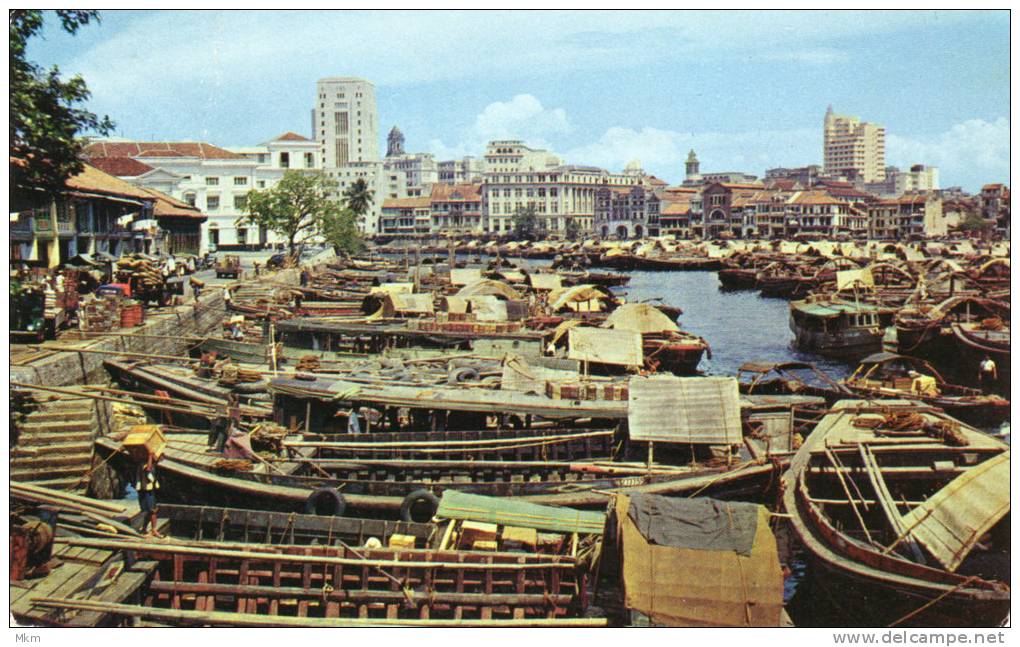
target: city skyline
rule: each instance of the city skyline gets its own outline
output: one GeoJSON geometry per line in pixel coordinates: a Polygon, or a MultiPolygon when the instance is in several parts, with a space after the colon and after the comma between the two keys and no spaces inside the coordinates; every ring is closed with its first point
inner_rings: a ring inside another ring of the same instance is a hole
{"type": "Polygon", "coordinates": [[[407,136],[407,151],[433,153],[440,159],[481,154],[488,139],[514,138],[554,151],[568,163],[595,164],[618,172],[632,159],[640,159],[646,170],[671,182],[681,182],[687,150],[696,148],[705,171],[743,171],[761,175],[767,167],[822,164],[822,117],[827,106],[887,128],[887,163],[905,168],[917,162],[940,167],[943,186],[960,185],[973,192],[986,182],[1009,182],[1009,12],[569,12],[569,16],[538,12],[489,13],[463,12],[103,12],[103,24],[86,28],[73,38],[49,28],[28,54],[43,65],[58,64],[64,73],[82,73],[94,95],[88,107],[115,119],[119,135],[132,139],[203,140],[222,146],[252,145],[289,130],[306,135],[314,81],[327,76],[359,76],[376,84],[380,139],[396,124],[407,136]],[[173,41],[148,53],[155,33],[174,34],[173,41]]]}

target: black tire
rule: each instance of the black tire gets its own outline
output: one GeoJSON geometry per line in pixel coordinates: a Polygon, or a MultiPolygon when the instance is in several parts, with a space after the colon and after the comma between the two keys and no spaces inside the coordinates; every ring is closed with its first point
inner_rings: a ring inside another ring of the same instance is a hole
{"type": "Polygon", "coordinates": [[[468,381],[477,381],[479,378],[479,373],[477,369],[473,367],[460,367],[451,370],[448,374],[448,384],[453,385],[468,381]]]}
{"type": "Polygon", "coordinates": [[[405,497],[401,505],[400,512],[400,517],[402,521],[409,522],[420,522],[424,523],[430,521],[437,511],[439,506],[439,499],[431,491],[424,489],[419,489],[412,492],[405,497]],[[426,504],[428,507],[428,514],[426,519],[415,519],[413,514],[426,504]]]}
{"type": "Polygon", "coordinates": [[[342,494],[333,488],[327,487],[320,487],[311,493],[305,503],[305,513],[322,516],[343,516],[347,506],[346,501],[342,494]]]}

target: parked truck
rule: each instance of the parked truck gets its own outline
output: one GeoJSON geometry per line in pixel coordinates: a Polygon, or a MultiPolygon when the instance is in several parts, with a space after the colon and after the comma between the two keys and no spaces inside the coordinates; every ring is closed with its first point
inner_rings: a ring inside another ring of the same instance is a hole
{"type": "Polygon", "coordinates": [[[236,255],[224,255],[216,264],[216,278],[230,277],[235,279],[239,278],[241,271],[241,264],[240,257],[236,255]]]}

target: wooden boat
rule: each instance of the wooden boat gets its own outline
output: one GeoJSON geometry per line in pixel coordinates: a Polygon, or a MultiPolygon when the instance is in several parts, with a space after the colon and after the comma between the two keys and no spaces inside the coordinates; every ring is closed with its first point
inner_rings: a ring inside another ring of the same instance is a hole
{"type": "MultiPolygon", "coordinates": [[[[437,513],[439,523],[415,524],[188,506],[168,506],[170,539],[160,541],[102,540],[72,540],[72,545],[130,551],[136,558],[157,563],[155,573],[142,594],[143,604],[116,604],[107,609],[110,613],[176,624],[223,626],[605,626],[605,618],[588,617],[590,570],[600,549],[605,516],[601,514],[462,495],[445,497],[437,513]]],[[[75,600],[59,600],[74,609],[75,600]]]]}
{"type": "Polygon", "coordinates": [[[216,352],[219,357],[227,357],[240,362],[252,364],[264,364],[270,361],[271,348],[269,344],[246,342],[227,339],[218,339],[210,338],[202,341],[196,349],[192,351],[193,358],[205,352],[216,352]]]}
{"type": "Polygon", "coordinates": [[[812,299],[790,302],[790,327],[795,336],[794,344],[798,349],[836,357],[860,357],[881,349],[883,333],[879,325],[878,309],[874,306],[862,303],[852,303],[836,299],[812,299]]]}
{"type": "MultiPolygon", "coordinates": [[[[650,470],[642,464],[615,464],[607,462],[400,460],[293,459],[274,462],[271,470],[262,465],[250,472],[222,472],[215,465],[219,457],[205,453],[203,440],[190,447],[170,445],[160,465],[161,499],[170,502],[248,508],[286,512],[322,510],[324,514],[350,513],[377,518],[428,520],[434,512],[438,496],[448,491],[517,498],[539,504],[601,509],[606,506],[607,497],[595,491],[618,489],[675,495],[698,492],[723,498],[769,497],[769,483],[774,483],[778,463],[767,461],[759,448],[754,450],[761,458],[755,460],[748,447],[742,450],[742,457],[726,465],[657,466],[650,470]]],[[[119,451],[119,443],[105,437],[96,440],[95,454],[121,476],[131,473],[132,465],[119,451]]]]}
{"type": "Polygon", "coordinates": [[[767,265],[761,269],[756,276],[756,285],[759,289],[762,297],[792,298],[806,295],[812,288],[816,286],[816,282],[812,277],[804,275],[801,267],[797,265],[780,261],[776,261],[767,265]]]}
{"type": "Polygon", "coordinates": [[[733,291],[754,289],[758,286],[757,281],[758,270],[753,268],[731,267],[724,267],[718,271],[718,277],[721,289],[733,291]]]}
{"type": "Polygon", "coordinates": [[[998,396],[983,394],[980,390],[946,382],[940,374],[924,359],[882,352],[864,358],[854,373],[842,382],[851,392],[866,398],[897,398],[920,401],[943,410],[954,417],[969,423],[982,426],[996,425],[1009,418],[1010,402],[998,396]]]}
{"type": "Polygon", "coordinates": [[[939,411],[907,401],[870,402],[847,399],[838,403],[804,442],[784,478],[784,505],[811,565],[811,582],[851,623],[869,626],[981,627],[998,625],[1009,615],[1009,446],[958,422],[939,411]]]}
{"type": "Polygon", "coordinates": [[[899,352],[921,356],[938,364],[944,360],[953,361],[957,358],[958,347],[950,330],[954,323],[978,324],[985,320],[998,320],[1002,323],[1008,323],[1010,315],[1010,306],[1003,302],[969,296],[952,296],[933,306],[922,304],[902,310],[895,320],[899,352]]]}

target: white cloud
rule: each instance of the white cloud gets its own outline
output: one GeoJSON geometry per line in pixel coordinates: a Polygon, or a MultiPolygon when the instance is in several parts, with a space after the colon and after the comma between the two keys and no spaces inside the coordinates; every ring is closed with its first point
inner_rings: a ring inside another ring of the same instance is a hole
{"type": "Polygon", "coordinates": [[[595,142],[570,149],[564,156],[568,162],[598,165],[613,170],[619,170],[632,160],[639,159],[645,170],[671,182],[677,182],[683,179],[684,166],[689,150],[693,149],[697,152],[703,172],[741,171],[761,176],[766,168],[816,163],[821,154],[821,132],[809,129],[799,129],[776,131],[756,131],[732,133],[708,132],[693,133],[647,127],[638,130],[622,127],[608,128],[595,142]]]}
{"type": "Polygon", "coordinates": [[[945,186],[960,185],[972,191],[987,182],[1008,181],[1010,170],[1010,121],[1004,117],[991,122],[980,119],[972,119],[953,125],[948,131],[927,137],[905,137],[887,133],[887,161],[904,169],[913,164],[921,163],[939,167],[941,184],[945,186]]]}
{"type": "Polygon", "coordinates": [[[446,159],[468,155],[480,155],[488,141],[495,139],[519,139],[536,148],[552,148],[549,138],[570,133],[573,129],[563,108],[546,109],[539,99],[529,94],[519,94],[509,100],[490,103],[477,115],[472,125],[461,134],[459,142],[449,145],[438,139],[430,140],[429,151],[441,159],[446,159]]]}

